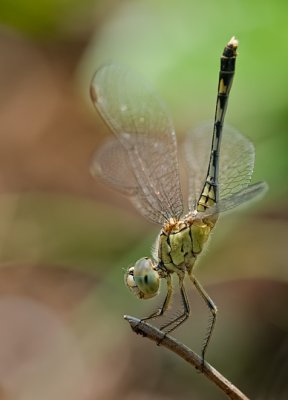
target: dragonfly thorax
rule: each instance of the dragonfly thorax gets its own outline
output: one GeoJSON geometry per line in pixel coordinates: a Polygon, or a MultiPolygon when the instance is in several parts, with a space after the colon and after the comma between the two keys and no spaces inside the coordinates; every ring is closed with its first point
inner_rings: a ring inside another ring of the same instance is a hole
{"type": "Polygon", "coordinates": [[[197,257],[202,251],[209,237],[211,231],[214,225],[207,221],[203,221],[200,219],[195,219],[190,212],[186,217],[177,221],[171,220],[171,225],[169,222],[164,225],[160,233],[158,241],[158,255],[159,263],[170,273],[174,272],[178,273],[181,271],[190,273],[197,257]]]}

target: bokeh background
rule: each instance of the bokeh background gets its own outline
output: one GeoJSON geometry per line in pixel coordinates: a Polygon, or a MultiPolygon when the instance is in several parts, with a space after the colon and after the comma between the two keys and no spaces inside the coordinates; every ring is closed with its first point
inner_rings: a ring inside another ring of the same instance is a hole
{"type": "MultiPolygon", "coordinates": [[[[232,34],[240,39],[237,69],[226,120],[254,141],[256,152],[254,180],[266,179],[270,189],[263,201],[224,217],[219,221],[208,250],[198,264],[198,277],[218,305],[219,315],[214,336],[207,354],[208,361],[253,399],[286,399],[288,395],[287,375],[288,365],[288,217],[287,200],[288,90],[287,22],[288,4],[284,1],[248,1],[142,0],[131,1],[63,0],[0,0],[0,334],[0,400],[60,400],[123,399],[128,400],[221,399],[225,396],[206,379],[173,354],[134,334],[122,317],[125,313],[143,317],[156,306],[153,301],[142,302],[132,297],[123,284],[123,269],[149,252],[159,228],[150,224],[137,214],[127,200],[95,180],[89,175],[89,164],[94,151],[110,133],[91,106],[88,95],[91,76],[98,66],[111,61],[127,64],[145,76],[156,88],[170,109],[180,142],[186,131],[213,117],[214,113],[220,54],[232,34]]],[[[199,298],[191,292],[192,318],[174,334],[198,353],[207,328],[208,311],[199,298]]]]}

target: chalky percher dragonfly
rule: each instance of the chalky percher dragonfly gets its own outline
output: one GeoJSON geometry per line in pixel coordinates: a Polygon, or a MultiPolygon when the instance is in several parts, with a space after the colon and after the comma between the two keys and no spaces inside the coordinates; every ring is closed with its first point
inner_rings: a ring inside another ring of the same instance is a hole
{"type": "Polygon", "coordinates": [[[202,349],[203,360],[216,320],[217,307],[192,272],[197,258],[205,246],[220,213],[233,208],[251,199],[265,191],[267,185],[263,182],[249,184],[254,166],[254,148],[251,142],[233,129],[223,129],[224,118],[235,69],[238,41],[233,37],[226,46],[222,54],[216,108],[211,147],[211,131],[198,129],[188,136],[185,143],[185,155],[189,177],[189,194],[188,203],[189,211],[185,216],[180,184],[175,131],[173,125],[164,105],[150,86],[131,70],[119,65],[105,65],[96,72],[91,83],[90,92],[93,103],[116,137],[102,146],[93,159],[91,167],[92,174],[100,177],[107,183],[129,197],[132,202],[142,215],[152,222],[162,225],[152,258],[145,257],[140,259],[125,274],[126,285],[138,298],[149,299],[158,294],[160,279],[165,279],[167,283],[167,292],[163,305],[143,321],[161,316],[167,311],[174,290],[171,275],[176,273],[178,277],[181,302],[179,313],[160,328],[166,333],[173,331],[188,318],[190,309],[183,282],[186,274],[208,306],[212,317],[202,349]]]}

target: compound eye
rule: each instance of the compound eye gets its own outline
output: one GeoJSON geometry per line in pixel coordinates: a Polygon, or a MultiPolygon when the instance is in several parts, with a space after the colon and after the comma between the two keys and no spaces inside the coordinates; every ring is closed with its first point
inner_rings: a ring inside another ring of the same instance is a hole
{"type": "Polygon", "coordinates": [[[148,299],[158,294],[160,280],[158,272],[155,269],[151,260],[147,258],[142,258],[136,262],[134,267],[129,268],[125,275],[125,282],[128,288],[138,297],[142,299],[148,299]]]}

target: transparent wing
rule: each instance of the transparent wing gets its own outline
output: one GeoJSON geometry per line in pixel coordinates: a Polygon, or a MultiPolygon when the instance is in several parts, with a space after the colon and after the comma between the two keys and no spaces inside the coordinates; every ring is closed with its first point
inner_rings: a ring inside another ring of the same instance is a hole
{"type": "Polygon", "coordinates": [[[161,222],[161,217],[150,205],[146,200],[145,195],[138,184],[136,177],[130,164],[127,151],[117,139],[110,139],[97,151],[93,157],[90,169],[93,176],[101,178],[105,183],[127,196],[140,213],[152,222],[161,222]]]}
{"type": "MultiPolygon", "coordinates": [[[[125,152],[121,155],[123,164],[123,154],[126,158],[125,165],[134,179],[133,184],[138,194],[132,197],[134,203],[143,215],[147,217],[146,213],[140,210],[146,209],[153,210],[153,217],[148,218],[154,222],[162,223],[172,217],[179,218],[183,212],[183,203],[180,185],[176,138],[173,126],[164,106],[151,88],[143,82],[139,76],[125,67],[117,65],[106,65],[97,71],[91,83],[91,98],[102,116],[116,136],[125,152]]],[[[102,159],[102,170],[112,183],[114,170],[111,171],[111,164],[102,159]]],[[[113,186],[121,190],[121,181],[113,186]]]]}
{"type": "Polygon", "coordinates": [[[255,151],[254,146],[250,140],[249,140],[233,128],[229,127],[229,128],[224,129],[220,153],[219,174],[220,196],[220,200],[229,197],[232,193],[237,193],[247,187],[251,180],[254,167],[255,157],[255,151]]]}
{"type": "MultiPolygon", "coordinates": [[[[250,182],[253,170],[254,164],[255,153],[253,145],[248,139],[231,127],[224,127],[223,132],[220,154],[219,169],[219,198],[220,200],[230,196],[234,193],[241,192],[250,182]]],[[[189,172],[189,207],[194,210],[199,199],[207,173],[211,146],[213,129],[212,124],[206,124],[201,127],[191,132],[187,137],[184,144],[185,157],[187,161],[189,172]]]]}
{"type": "Polygon", "coordinates": [[[219,200],[219,201],[215,206],[211,207],[204,212],[198,213],[194,219],[201,219],[230,210],[249,201],[256,199],[262,196],[268,190],[268,186],[265,182],[261,181],[254,184],[249,185],[244,189],[229,196],[219,200]]]}
{"type": "Polygon", "coordinates": [[[138,191],[139,187],[136,178],[130,165],[127,152],[123,146],[115,139],[110,139],[100,147],[100,148],[93,156],[90,168],[91,173],[95,177],[99,177],[107,184],[127,196],[133,196],[138,191]]]}
{"type": "Polygon", "coordinates": [[[188,180],[188,206],[190,210],[195,210],[200,196],[207,173],[212,139],[212,131],[211,124],[206,124],[188,132],[182,147],[184,154],[184,160],[186,160],[188,180]]]}

